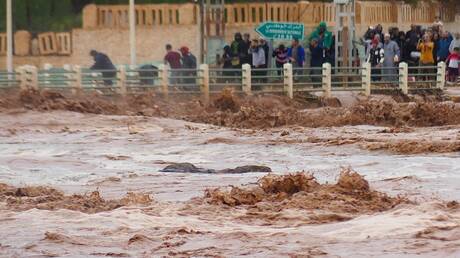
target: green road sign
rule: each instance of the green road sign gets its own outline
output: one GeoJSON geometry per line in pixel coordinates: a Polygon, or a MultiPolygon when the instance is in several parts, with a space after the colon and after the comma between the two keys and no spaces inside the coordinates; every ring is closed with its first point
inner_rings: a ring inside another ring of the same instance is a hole
{"type": "Polygon", "coordinates": [[[296,38],[300,40],[304,40],[304,25],[299,23],[285,23],[269,22],[261,24],[256,28],[256,32],[266,39],[275,40],[290,40],[296,38]]]}

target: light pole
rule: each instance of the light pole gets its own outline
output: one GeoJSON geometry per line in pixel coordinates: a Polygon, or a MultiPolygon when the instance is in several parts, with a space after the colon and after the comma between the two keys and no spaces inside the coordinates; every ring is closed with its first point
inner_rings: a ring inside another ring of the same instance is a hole
{"type": "Polygon", "coordinates": [[[7,9],[6,7],[7,15],[6,14],[7,22],[6,20],[7,27],[7,59],[6,64],[8,72],[11,73],[13,72],[13,39],[12,18],[12,0],[6,0],[7,9]]]}
{"type": "Polygon", "coordinates": [[[136,65],[136,42],[135,13],[135,0],[130,0],[129,5],[129,25],[130,35],[129,33],[130,41],[130,59],[131,65],[136,65]]]}

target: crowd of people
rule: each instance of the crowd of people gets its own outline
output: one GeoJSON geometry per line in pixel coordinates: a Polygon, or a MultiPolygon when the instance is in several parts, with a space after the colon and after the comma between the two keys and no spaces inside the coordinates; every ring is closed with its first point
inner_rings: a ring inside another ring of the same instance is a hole
{"type": "MultiPolygon", "coordinates": [[[[291,63],[294,68],[300,68],[305,66],[307,52],[298,38],[293,38],[289,47],[282,43],[274,49],[264,38],[254,39],[251,40],[250,34],[246,34],[236,33],[231,44],[224,47],[222,57],[220,61],[224,69],[241,69],[243,64],[250,64],[253,70],[255,81],[266,82],[265,76],[267,70],[262,68],[269,68],[273,58],[275,67],[280,69],[278,73],[281,76],[283,64],[291,63]]],[[[326,62],[334,63],[333,34],[327,28],[327,24],[323,22],[313,31],[309,39],[310,43],[309,48],[311,55],[310,67],[320,67],[326,62]]],[[[232,72],[224,72],[225,75],[232,75],[232,72]]],[[[319,70],[313,70],[313,73],[322,72],[319,70]]]]}
{"type": "MultiPolygon", "coordinates": [[[[372,72],[372,81],[378,81],[393,82],[398,81],[398,63],[403,62],[408,63],[409,67],[421,66],[434,67],[440,62],[447,63],[448,82],[456,82],[459,75],[460,47],[460,33],[453,34],[443,29],[442,23],[437,16],[435,22],[430,26],[425,28],[413,24],[406,33],[394,27],[385,32],[381,24],[369,28],[360,40],[365,50],[365,55],[362,59],[373,67],[372,72]]],[[[325,62],[335,65],[335,35],[328,30],[326,23],[321,22],[317,28],[313,31],[307,39],[308,48],[304,48],[298,39],[293,39],[289,47],[283,44],[273,49],[267,45],[267,41],[262,38],[258,40],[251,40],[249,34],[236,33],[233,42],[224,48],[222,59],[223,69],[240,69],[243,64],[249,64],[253,67],[255,76],[259,78],[266,73],[262,70],[256,71],[260,68],[268,68],[271,63],[270,57],[274,58],[274,64],[276,68],[280,68],[287,63],[291,63],[294,68],[307,66],[306,60],[310,60],[310,68],[321,67],[325,62]]],[[[424,73],[431,74],[436,73],[429,69],[423,69],[424,73]]],[[[321,69],[312,69],[311,74],[319,73],[321,69]]],[[[312,76],[313,82],[316,77],[312,76]]],[[[229,71],[227,75],[233,74],[229,71]]]]}
{"type": "MultiPolygon", "coordinates": [[[[389,28],[386,33],[380,24],[368,28],[360,42],[364,47],[365,51],[364,61],[371,64],[373,81],[393,82],[398,81],[398,64],[403,61],[411,67],[428,67],[419,73],[434,74],[430,69],[440,62],[445,62],[447,66],[447,78],[449,83],[455,83],[459,75],[460,51],[460,33],[453,34],[445,30],[438,16],[432,26],[425,27],[414,25],[407,32],[401,31],[397,28],[389,28]]],[[[280,69],[277,74],[281,77],[283,64],[291,63],[294,68],[300,68],[306,66],[306,60],[310,60],[309,67],[320,68],[325,63],[335,64],[335,35],[329,31],[325,22],[321,22],[307,38],[308,49],[303,48],[301,40],[294,38],[288,46],[281,44],[275,48],[262,38],[252,40],[250,34],[235,33],[232,43],[224,47],[222,56],[218,60],[223,68],[223,75],[227,78],[240,75],[243,63],[251,65],[253,74],[253,81],[260,83],[267,83],[267,68],[271,67],[273,58],[275,67],[280,69]]],[[[164,61],[171,69],[170,84],[194,84],[196,75],[197,60],[187,47],[183,46],[178,51],[174,51],[171,45],[167,43],[164,61]]],[[[93,69],[115,70],[115,66],[111,62],[107,55],[93,50],[91,54],[95,61],[93,69]]],[[[320,81],[321,69],[310,69],[312,81],[320,81]]],[[[105,72],[104,78],[114,77],[113,72],[105,72]]],[[[294,74],[302,73],[300,69],[294,69],[294,74]]],[[[111,80],[106,79],[105,83],[111,86],[111,80]]]]}
{"type": "MultiPolygon", "coordinates": [[[[392,68],[397,66],[399,62],[406,62],[410,66],[422,66],[431,67],[435,66],[440,62],[446,62],[448,69],[448,82],[455,83],[459,75],[460,33],[452,34],[444,29],[441,21],[438,16],[432,26],[425,28],[413,24],[408,32],[401,31],[397,28],[390,28],[387,33],[384,33],[381,24],[374,27],[369,27],[362,40],[366,48],[367,62],[371,63],[372,67],[381,67],[384,69],[373,69],[373,80],[386,80],[389,78],[381,79],[390,74],[396,74],[397,70],[392,68]],[[380,73],[387,74],[381,76],[380,73]]],[[[434,73],[425,68],[424,73],[434,73]]]]}

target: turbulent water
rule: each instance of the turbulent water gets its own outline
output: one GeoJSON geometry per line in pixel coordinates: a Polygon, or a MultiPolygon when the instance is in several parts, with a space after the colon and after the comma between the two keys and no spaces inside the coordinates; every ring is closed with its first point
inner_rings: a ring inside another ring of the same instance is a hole
{"type": "Polygon", "coordinates": [[[83,114],[64,111],[42,112],[19,110],[8,110],[0,114],[0,257],[190,257],[240,257],[317,257],[460,257],[460,190],[460,159],[457,142],[460,138],[460,126],[455,125],[429,128],[360,126],[310,128],[291,126],[260,130],[246,129],[231,129],[164,118],[83,114]],[[205,169],[218,171],[248,165],[268,166],[273,172],[268,178],[266,173],[167,173],[159,171],[171,164],[186,162],[205,169]],[[349,190],[345,181],[339,182],[340,171],[352,169],[363,176],[370,188],[352,185],[349,190]],[[292,187],[268,188],[260,185],[269,178],[281,180],[292,187]],[[280,176],[303,171],[305,178],[285,178],[280,176]],[[311,174],[316,178],[313,184],[308,178],[311,174]],[[242,191],[228,196],[236,188],[242,191]]]}

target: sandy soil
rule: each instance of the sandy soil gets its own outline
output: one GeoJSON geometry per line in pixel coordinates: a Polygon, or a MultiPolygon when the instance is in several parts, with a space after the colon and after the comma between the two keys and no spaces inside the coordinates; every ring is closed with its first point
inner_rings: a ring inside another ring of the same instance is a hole
{"type": "Polygon", "coordinates": [[[87,114],[64,111],[39,112],[9,107],[0,114],[0,238],[0,256],[5,257],[192,257],[290,257],[456,257],[460,256],[460,168],[458,150],[456,146],[460,125],[442,125],[434,127],[387,126],[371,126],[367,125],[317,128],[289,125],[259,130],[252,128],[232,129],[165,118],[99,114],[87,114]],[[239,166],[257,165],[270,167],[273,173],[228,174],[224,173],[170,173],[158,172],[169,164],[187,162],[199,167],[218,171],[239,166]],[[343,177],[343,171],[349,171],[348,177],[343,177]],[[419,147],[426,143],[434,147],[419,147]]]}

